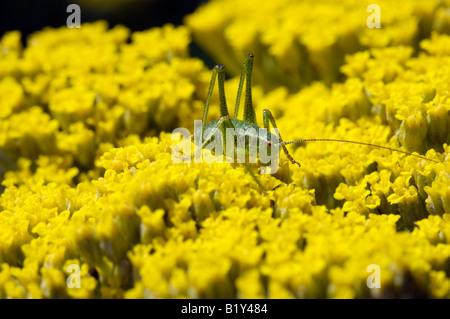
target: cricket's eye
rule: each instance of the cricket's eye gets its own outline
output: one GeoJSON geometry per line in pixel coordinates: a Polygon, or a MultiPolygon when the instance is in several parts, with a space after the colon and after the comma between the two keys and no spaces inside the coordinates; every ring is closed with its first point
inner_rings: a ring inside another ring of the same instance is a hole
{"type": "Polygon", "coordinates": [[[271,141],[268,141],[267,144],[268,147],[271,147],[272,145],[271,141]]]}

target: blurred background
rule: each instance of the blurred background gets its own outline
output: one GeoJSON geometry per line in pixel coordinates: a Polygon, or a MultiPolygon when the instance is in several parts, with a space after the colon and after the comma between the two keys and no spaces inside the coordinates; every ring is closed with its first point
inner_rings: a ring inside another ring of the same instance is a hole
{"type": "MultiPolygon", "coordinates": [[[[22,40],[24,44],[28,35],[45,27],[58,27],[66,25],[67,17],[71,14],[66,12],[67,6],[71,4],[78,4],[81,8],[81,23],[102,20],[108,21],[110,27],[121,24],[134,31],[144,30],[169,23],[181,26],[184,16],[193,12],[200,5],[208,0],[93,0],[9,0],[0,0],[0,38],[6,31],[15,30],[20,30],[22,34],[22,40]]],[[[191,55],[202,58],[211,68],[214,63],[194,42],[190,46],[191,55]]]]}
{"type": "Polygon", "coordinates": [[[23,0],[19,1],[11,0],[2,0],[0,3],[0,35],[9,30],[20,30],[25,36],[46,26],[57,27],[65,25],[67,17],[71,13],[66,13],[66,9],[69,4],[80,4],[82,16],[81,15],[82,22],[89,22],[99,20],[107,20],[111,26],[122,24],[133,30],[144,30],[156,26],[160,26],[166,23],[170,23],[177,25],[182,24],[182,18],[187,14],[191,13],[201,4],[208,1],[204,0],[124,0],[98,0],[94,1],[82,0],[23,0]]]}

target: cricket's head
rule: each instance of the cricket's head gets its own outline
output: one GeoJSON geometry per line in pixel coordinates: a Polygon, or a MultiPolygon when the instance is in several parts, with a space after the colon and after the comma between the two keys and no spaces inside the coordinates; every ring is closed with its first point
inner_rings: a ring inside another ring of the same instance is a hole
{"type": "Polygon", "coordinates": [[[261,154],[266,154],[267,156],[278,155],[282,146],[282,143],[279,138],[277,134],[273,133],[270,132],[265,129],[261,128],[259,128],[258,143],[257,148],[258,146],[258,155],[260,158],[261,154]],[[262,149],[263,147],[265,151],[262,149]]]}

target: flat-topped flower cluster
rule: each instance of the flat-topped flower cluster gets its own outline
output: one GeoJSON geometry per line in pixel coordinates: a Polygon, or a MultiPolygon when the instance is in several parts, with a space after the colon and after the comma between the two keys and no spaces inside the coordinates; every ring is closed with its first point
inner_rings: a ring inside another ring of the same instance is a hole
{"type": "Polygon", "coordinates": [[[255,77],[267,90],[282,85],[294,91],[318,79],[328,85],[341,78],[339,68],[344,62],[345,55],[369,48],[379,48],[389,46],[405,45],[416,47],[421,39],[428,36],[430,30],[450,32],[450,21],[448,11],[448,1],[424,0],[397,1],[381,0],[376,2],[368,0],[345,0],[337,2],[333,0],[323,0],[318,3],[314,0],[296,1],[286,0],[266,1],[257,5],[252,0],[214,0],[203,6],[185,19],[186,24],[190,27],[197,42],[218,61],[228,66],[234,74],[239,74],[242,56],[252,51],[260,59],[254,62],[256,67],[255,77]],[[372,29],[368,27],[367,20],[372,12],[366,8],[375,3],[380,8],[381,28],[372,29]]]}
{"type": "MultiPolygon", "coordinates": [[[[176,127],[193,128],[194,120],[201,118],[211,73],[200,60],[188,56],[189,29],[169,26],[133,33],[121,26],[109,29],[105,23],[83,24],[81,29],[47,29],[33,34],[22,48],[19,32],[6,33],[0,40],[0,159],[3,190],[0,200],[0,298],[305,298],[450,297],[450,166],[449,162],[450,110],[448,85],[450,70],[449,36],[436,33],[420,42],[420,52],[409,42],[392,42],[392,47],[381,48],[384,44],[348,56],[340,68],[347,78],[326,86],[326,78],[294,92],[286,86],[263,92],[264,81],[257,82],[253,94],[258,121],[261,125],[263,108],[271,109],[284,140],[322,137],[360,141],[422,154],[427,160],[392,151],[353,144],[319,142],[287,147],[302,166],[291,165],[282,153],[278,173],[260,176],[258,164],[250,165],[268,193],[266,197],[242,165],[227,163],[173,163],[171,152],[176,142],[169,133],[176,127]],[[367,266],[375,264],[381,268],[381,289],[369,289],[367,266]],[[69,265],[80,265],[80,289],[67,286],[69,265]]],[[[405,12],[421,12],[420,19],[430,19],[432,6],[412,1],[405,12]]],[[[228,101],[234,101],[239,79],[233,78],[226,83],[228,101]]],[[[214,96],[209,119],[218,119],[218,98],[214,96]]],[[[255,63],[255,73],[265,73],[255,63]]],[[[233,5],[222,10],[234,12],[233,5]]]]}

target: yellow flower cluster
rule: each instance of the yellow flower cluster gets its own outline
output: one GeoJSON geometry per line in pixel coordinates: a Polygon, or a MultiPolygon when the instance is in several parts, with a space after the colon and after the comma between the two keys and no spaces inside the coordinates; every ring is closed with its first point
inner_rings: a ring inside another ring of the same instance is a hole
{"type": "MultiPolygon", "coordinates": [[[[170,150],[174,144],[170,135],[164,133],[158,138],[152,138],[140,143],[106,152],[99,163],[106,169],[104,177],[71,187],[53,182],[41,186],[27,185],[7,188],[2,197],[3,211],[0,215],[2,231],[0,296],[12,298],[96,297],[121,298],[244,298],[377,297],[406,296],[410,293],[438,297],[450,297],[450,280],[445,276],[446,262],[450,256],[450,232],[449,215],[429,217],[418,222],[418,227],[412,233],[395,231],[399,215],[362,214],[355,204],[358,199],[355,195],[347,201],[354,204],[330,210],[315,203],[314,191],[283,183],[273,176],[265,175],[260,177],[264,187],[271,189],[269,197],[262,195],[255,183],[242,167],[234,167],[230,164],[171,164],[170,150]],[[371,290],[366,286],[367,265],[380,265],[382,290],[371,290]],[[67,266],[81,264],[81,288],[66,287],[67,266]],[[413,292],[403,291],[403,286],[414,286],[413,292]],[[92,268],[98,273],[98,280],[90,274],[92,268]]],[[[372,173],[367,183],[376,183],[372,173]]],[[[379,204],[368,200],[366,206],[379,204]]]]}
{"type": "Polygon", "coordinates": [[[229,67],[233,74],[239,74],[242,56],[251,51],[260,58],[256,62],[255,79],[267,89],[283,85],[294,91],[314,80],[322,80],[328,85],[340,78],[339,69],[343,62],[345,54],[352,53],[367,48],[401,45],[417,46],[419,40],[429,36],[431,30],[446,32],[450,29],[450,21],[446,2],[433,0],[429,1],[415,0],[404,2],[398,2],[386,0],[376,2],[380,9],[381,29],[367,27],[367,20],[372,12],[367,13],[367,8],[374,1],[349,0],[341,1],[329,0],[317,2],[313,0],[299,1],[282,0],[278,1],[267,1],[257,4],[250,0],[213,0],[186,18],[186,23],[192,31],[197,42],[218,61],[222,61],[229,67]]]}
{"type": "MultiPolygon", "coordinates": [[[[424,51],[415,56],[412,46],[376,48],[349,56],[342,70],[348,78],[329,87],[321,81],[292,94],[286,86],[264,93],[260,86],[254,88],[253,95],[258,122],[262,124],[262,109],[267,108],[274,114],[283,139],[322,138],[344,139],[419,152],[429,160],[369,146],[327,142],[288,147],[293,157],[303,165],[298,168],[281,155],[279,171],[273,175],[260,175],[258,164],[249,165],[268,193],[266,197],[243,165],[226,163],[174,163],[171,154],[178,140],[173,140],[170,131],[180,125],[192,130],[193,120],[201,117],[210,74],[201,61],[189,57],[187,46],[191,38],[186,28],[168,26],[131,34],[124,26],[108,29],[105,23],[83,24],[81,29],[48,29],[30,36],[26,49],[21,47],[19,32],[6,33],[0,41],[0,158],[4,175],[0,206],[0,298],[334,298],[423,297],[450,298],[450,185],[448,101],[449,36],[434,34],[419,44],[424,51]],[[381,288],[370,288],[367,283],[369,265],[379,266],[381,288]],[[73,267],[78,268],[79,287],[74,287],[73,267]]],[[[227,101],[234,101],[239,80],[234,78],[226,82],[227,101]]],[[[211,105],[210,119],[218,119],[217,96],[211,105]]],[[[211,28],[222,24],[223,20],[208,22],[211,28]]],[[[430,17],[423,8],[411,5],[415,9],[430,17]]],[[[233,5],[222,10],[238,10],[238,4],[233,5]]],[[[262,72],[257,63],[254,73],[262,72]]]]}
{"type": "Polygon", "coordinates": [[[445,43],[450,43],[450,36],[433,33],[432,38],[421,42],[421,47],[428,53],[422,52],[418,57],[410,58],[414,50],[409,47],[394,47],[387,49],[375,49],[370,52],[359,53],[348,58],[348,64],[342,67],[343,71],[353,80],[363,84],[365,92],[373,106],[372,113],[379,115],[391,128],[395,132],[400,142],[407,150],[423,152],[431,148],[442,150],[442,143],[450,144],[450,119],[448,115],[450,109],[447,85],[449,78],[450,62],[445,43]]]}
{"type": "Polygon", "coordinates": [[[2,38],[0,44],[0,146],[7,160],[2,160],[3,165],[10,166],[21,156],[36,160],[41,155],[71,155],[75,163],[85,170],[93,168],[97,150],[104,150],[114,146],[120,146],[120,140],[131,134],[150,135],[179,126],[192,125],[195,114],[201,113],[210,76],[202,61],[188,57],[189,32],[183,27],[165,26],[131,34],[125,27],[119,26],[109,29],[104,21],[84,25],[79,29],[60,28],[44,30],[30,35],[26,49],[21,47],[19,31],[8,32],[2,38]]]}

